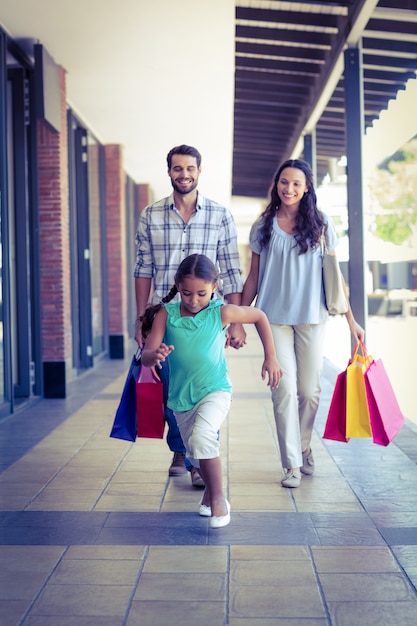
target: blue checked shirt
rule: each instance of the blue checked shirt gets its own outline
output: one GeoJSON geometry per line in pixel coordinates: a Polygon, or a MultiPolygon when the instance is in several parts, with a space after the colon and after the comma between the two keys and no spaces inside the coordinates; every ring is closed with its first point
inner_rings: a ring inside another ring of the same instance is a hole
{"type": "Polygon", "coordinates": [[[213,201],[204,197],[198,192],[196,210],[189,219],[188,224],[184,222],[179,212],[175,207],[173,194],[146,207],[140,214],[136,234],[136,262],[134,272],[134,278],[153,278],[153,290],[152,303],[158,303],[168,293],[174,284],[174,276],[179,265],[184,258],[193,253],[206,254],[217,266],[220,274],[219,295],[225,295],[242,292],[243,285],[240,268],[236,229],[233,217],[228,209],[213,201]]]}

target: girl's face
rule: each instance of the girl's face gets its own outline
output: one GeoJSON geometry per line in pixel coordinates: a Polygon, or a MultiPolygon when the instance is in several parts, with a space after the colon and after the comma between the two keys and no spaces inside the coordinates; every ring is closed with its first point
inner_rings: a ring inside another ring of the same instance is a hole
{"type": "Polygon", "coordinates": [[[185,316],[194,316],[200,311],[207,307],[213,294],[216,290],[218,286],[218,282],[213,283],[193,276],[185,276],[180,283],[176,285],[181,297],[181,313],[185,316]]]}
{"type": "Polygon", "coordinates": [[[306,177],[303,171],[294,167],[286,167],[281,173],[277,183],[277,192],[282,204],[289,206],[294,206],[300,203],[301,200],[305,193],[308,189],[306,181],[306,177]]]}

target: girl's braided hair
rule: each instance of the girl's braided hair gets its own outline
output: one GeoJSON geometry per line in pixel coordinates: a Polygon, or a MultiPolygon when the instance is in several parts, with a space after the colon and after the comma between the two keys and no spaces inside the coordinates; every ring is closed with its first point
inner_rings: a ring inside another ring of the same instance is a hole
{"type": "Polygon", "coordinates": [[[175,275],[175,283],[167,295],[162,299],[160,303],[148,305],[143,315],[139,318],[142,324],[142,336],[145,340],[151,331],[154,319],[159,310],[167,303],[168,303],[177,295],[178,291],[177,285],[179,285],[186,276],[192,276],[204,280],[213,284],[217,282],[219,277],[218,271],[215,265],[206,255],[200,254],[192,254],[185,258],[179,266],[175,275]]]}

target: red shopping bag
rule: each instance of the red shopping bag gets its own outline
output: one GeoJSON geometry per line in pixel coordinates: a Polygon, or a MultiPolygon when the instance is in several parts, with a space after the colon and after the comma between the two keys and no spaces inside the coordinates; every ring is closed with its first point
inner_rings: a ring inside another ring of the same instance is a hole
{"type": "Polygon", "coordinates": [[[346,370],[338,374],[330,405],[324,432],[323,438],[328,439],[345,442],[350,441],[346,436],[346,370]]]}
{"type": "Polygon", "coordinates": [[[372,361],[365,373],[365,385],[373,440],[376,444],[387,446],[393,439],[401,428],[405,421],[397,400],[393,389],[381,359],[376,361],[372,361]]]}
{"type": "Polygon", "coordinates": [[[140,373],[136,383],[136,407],[137,429],[137,436],[145,438],[163,438],[165,422],[164,421],[163,398],[163,386],[161,381],[155,374],[153,369],[142,365],[140,373]]]}

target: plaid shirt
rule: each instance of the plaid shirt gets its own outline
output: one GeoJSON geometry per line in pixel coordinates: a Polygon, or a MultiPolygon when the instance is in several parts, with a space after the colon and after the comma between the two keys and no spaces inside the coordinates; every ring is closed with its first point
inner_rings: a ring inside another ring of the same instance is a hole
{"type": "Polygon", "coordinates": [[[137,252],[134,273],[135,278],[153,278],[153,291],[152,303],[158,303],[168,293],[174,284],[175,272],[183,259],[193,253],[205,254],[218,266],[220,277],[219,291],[221,295],[242,292],[243,285],[241,276],[236,227],[230,211],[219,204],[204,197],[198,192],[196,210],[189,219],[188,224],[184,222],[179,212],[175,207],[173,194],[145,208],[140,215],[135,238],[137,252]]]}

